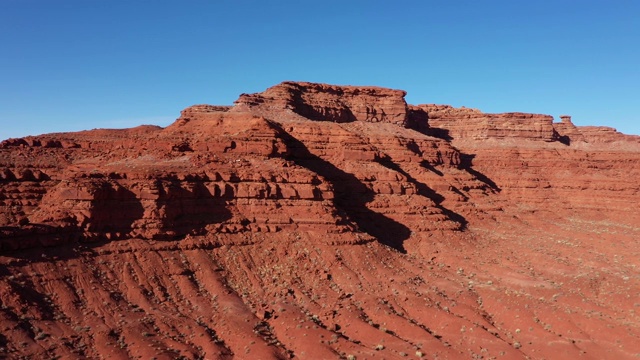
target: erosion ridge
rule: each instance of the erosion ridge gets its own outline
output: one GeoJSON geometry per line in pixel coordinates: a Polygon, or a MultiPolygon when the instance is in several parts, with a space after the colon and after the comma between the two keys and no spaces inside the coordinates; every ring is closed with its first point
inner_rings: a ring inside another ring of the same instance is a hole
{"type": "Polygon", "coordinates": [[[100,129],[8,139],[0,142],[0,356],[52,357],[261,358],[471,358],[547,358],[551,357],[634,358],[640,353],[636,295],[640,289],[640,227],[640,137],[621,134],[610,128],[575,126],[566,114],[557,122],[549,115],[517,113],[487,114],[475,109],[428,104],[408,105],[401,90],[285,81],[258,94],[242,94],[233,106],[196,105],[183,110],[180,117],[169,127],[144,126],[119,130],[100,129]]]}

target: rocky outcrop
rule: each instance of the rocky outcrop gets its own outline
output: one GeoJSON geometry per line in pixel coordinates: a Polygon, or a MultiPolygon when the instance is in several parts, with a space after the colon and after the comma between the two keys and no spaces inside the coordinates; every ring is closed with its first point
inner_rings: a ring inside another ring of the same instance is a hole
{"type": "MultiPolygon", "coordinates": [[[[242,112],[244,96],[234,108],[198,105],[183,110],[181,117],[165,129],[146,127],[118,131],[97,130],[75,134],[58,134],[53,138],[35,138],[24,144],[11,140],[4,143],[8,153],[16,148],[39,152],[43,150],[38,144],[49,141],[76,143],[78,147],[61,147],[57,152],[46,152],[45,158],[62,157],[74,160],[47,169],[53,178],[44,197],[40,195],[30,207],[22,207],[18,214],[8,202],[5,225],[22,234],[19,238],[30,237],[31,241],[13,241],[11,236],[0,242],[9,249],[79,240],[90,241],[131,238],[152,239],[178,239],[190,235],[233,232],[278,231],[285,229],[312,229],[325,233],[362,232],[358,239],[371,236],[400,250],[411,232],[426,234],[434,230],[455,230],[464,227],[463,217],[442,204],[444,193],[456,192],[454,185],[436,175],[423,175],[424,169],[432,169],[433,174],[441,173],[436,168],[453,169],[481,192],[490,188],[471,173],[457,170],[461,167],[460,154],[448,142],[409,130],[390,122],[373,123],[367,117],[344,125],[337,119],[302,120],[296,126],[263,117],[260,108],[242,112]],[[33,228],[19,229],[16,220],[53,228],[64,228],[66,236],[35,233],[33,228]],[[410,218],[421,224],[411,230],[401,223],[410,218]],[[412,208],[398,211],[410,197],[415,204],[412,208]]],[[[404,109],[403,92],[376,88],[339,87],[326,85],[286,83],[254,98],[275,99],[265,103],[271,108],[285,97],[273,98],[283,89],[309,89],[326,92],[329,100],[350,93],[342,102],[354,109],[368,101],[377,104],[380,111],[400,119],[405,113],[395,113],[393,108],[399,101],[404,109]]],[[[331,102],[320,96],[315,102],[313,92],[300,96],[327,108],[331,102]]],[[[355,117],[363,114],[349,110],[355,117]]]]}
{"type": "Polygon", "coordinates": [[[253,231],[278,231],[286,227],[302,228],[321,225],[332,225],[324,232],[339,232],[338,219],[329,205],[333,197],[332,188],[314,174],[289,162],[285,157],[288,151],[279,127],[265,119],[245,114],[229,114],[207,106],[187,108],[176,122],[161,132],[146,133],[150,138],[143,140],[129,132],[104,136],[104,131],[87,132],[77,138],[82,146],[48,155],[74,158],[74,162],[47,169],[53,179],[46,182],[47,188],[37,185],[49,177],[38,171],[24,170],[17,179],[8,167],[4,171],[6,193],[13,193],[17,187],[37,189],[23,201],[17,193],[18,201],[6,196],[3,226],[15,227],[21,237],[8,236],[0,240],[4,248],[11,249],[33,246],[34,242],[48,245],[80,239],[87,241],[130,238],[155,239],[173,239],[207,233],[253,231]],[[65,237],[55,236],[55,241],[51,239],[51,231],[34,233],[34,228],[19,229],[20,222],[64,229],[65,237]],[[31,237],[31,241],[13,241],[26,236],[31,237]]]}
{"type": "Polygon", "coordinates": [[[425,104],[417,107],[427,113],[429,126],[436,133],[455,139],[470,139],[474,140],[493,139],[518,139],[542,141],[555,141],[556,137],[552,123],[554,119],[548,115],[521,113],[516,112],[496,114],[485,114],[476,109],[463,108],[456,108],[446,105],[425,104]]]}
{"type": "Polygon", "coordinates": [[[403,91],[380,88],[285,82],[257,94],[241,95],[234,106],[195,105],[184,110],[169,127],[146,126],[120,130],[101,129],[9,139],[0,143],[0,358],[263,358],[495,358],[636,358],[640,350],[640,324],[633,295],[640,291],[639,261],[640,137],[621,134],[610,128],[575,126],[567,115],[555,124],[551,116],[519,113],[485,114],[478,110],[440,105],[406,105],[403,91]]]}
{"type": "Polygon", "coordinates": [[[558,135],[558,140],[566,145],[570,145],[572,141],[575,142],[585,142],[586,140],[580,130],[573,124],[571,120],[571,116],[565,115],[560,115],[561,121],[562,122],[553,124],[554,129],[558,135]]]}
{"type": "Polygon", "coordinates": [[[257,94],[242,94],[236,102],[236,107],[241,111],[264,108],[271,110],[290,110],[297,114],[309,119],[342,123],[354,121],[379,122],[386,122],[398,125],[404,125],[407,120],[407,105],[404,99],[405,91],[376,87],[340,86],[301,82],[284,82],[257,94]]]}
{"type": "Polygon", "coordinates": [[[498,140],[507,142],[522,141],[560,142],[566,145],[574,144],[600,144],[623,143],[627,147],[638,148],[639,140],[637,136],[630,136],[617,132],[614,128],[595,126],[582,126],[578,127],[573,124],[569,115],[560,115],[561,121],[554,124],[552,116],[548,115],[513,112],[493,114],[484,113],[479,110],[462,107],[458,109],[448,105],[423,104],[411,107],[409,126],[434,136],[452,140],[465,141],[498,140]]]}
{"type": "Polygon", "coordinates": [[[582,126],[578,127],[573,124],[571,120],[571,116],[565,115],[560,115],[561,122],[553,124],[554,128],[558,135],[558,140],[569,146],[571,143],[578,144],[604,145],[603,149],[612,149],[614,146],[616,149],[627,148],[631,148],[636,149],[640,148],[640,139],[636,136],[632,136],[623,134],[610,127],[596,126],[582,126]]]}

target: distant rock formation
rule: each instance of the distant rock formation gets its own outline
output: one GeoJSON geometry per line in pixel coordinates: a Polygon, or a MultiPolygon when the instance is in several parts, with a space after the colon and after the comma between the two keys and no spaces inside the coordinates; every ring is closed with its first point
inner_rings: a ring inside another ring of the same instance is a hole
{"type": "Polygon", "coordinates": [[[236,102],[236,106],[240,111],[264,108],[282,110],[290,110],[308,119],[341,123],[354,121],[375,122],[386,122],[402,126],[407,120],[407,105],[404,99],[407,92],[376,87],[340,86],[313,83],[299,82],[285,82],[268,89],[264,92],[256,94],[242,94],[236,102]]]}

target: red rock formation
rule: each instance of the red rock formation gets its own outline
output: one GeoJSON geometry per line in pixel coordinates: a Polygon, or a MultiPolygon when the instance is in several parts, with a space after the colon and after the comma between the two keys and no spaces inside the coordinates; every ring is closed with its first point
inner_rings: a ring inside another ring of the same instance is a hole
{"type": "Polygon", "coordinates": [[[0,145],[0,357],[65,358],[340,358],[635,358],[639,352],[640,320],[636,314],[639,272],[640,137],[624,135],[607,128],[575,127],[566,115],[556,124],[550,116],[516,113],[486,115],[477,110],[437,105],[406,105],[402,90],[285,82],[258,94],[242,95],[233,107],[198,105],[185,109],[175,123],[165,128],[146,126],[123,130],[96,130],[4,140],[0,145]]]}
{"type": "Polygon", "coordinates": [[[461,138],[478,140],[494,138],[500,139],[509,138],[518,138],[531,140],[552,141],[556,139],[552,123],[553,118],[548,115],[520,113],[485,114],[476,109],[463,108],[456,108],[446,105],[437,105],[429,104],[417,106],[427,113],[430,127],[436,130],[443,131],[452,138],[460,139],[461,138]]]}
{"type": "Polygon", "coordinates": [[[272,111],[290,110],[308,119],[342,123],[354,121],[376,122],[386,122],[403,126],[407,119],[407,105],[404,99],[405,91],[374,87],[339,86],[304,82],[284,82],[258,94],[242,94],[236,102],[236,107],[241,111],[259,112],[263,107],[272,111]]]}

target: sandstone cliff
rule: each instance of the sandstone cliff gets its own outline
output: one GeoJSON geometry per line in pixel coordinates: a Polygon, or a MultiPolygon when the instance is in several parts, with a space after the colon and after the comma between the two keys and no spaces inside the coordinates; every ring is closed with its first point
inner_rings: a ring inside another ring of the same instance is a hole
{"type": "Polygon", "coordinates": [[[576,127],[566,115],[557,123],[551,116],[519,113],[485,114],[478,110],[440,105],[407,105],[404,91],[380,88],[285,82],[257,94],[242,94],[233,106],[196,105],[185,109],[171,126],[61,133],[4,140],[0,145],[0,357],[125,358],[424,358],[635,358],[640,352],[637,294],[640,289],[640,227],[640,139],[605,127],[576,127]]]}
{"type": "Polygon", "coordinates": [[[235,110],[255,112],[264,109],[279,111],[290,110],[308,119],[341,123],[354,121],[375,122],[386,122],[403,126],[407,119],[407,105],[404,99],[406,92],[377,87],[338,86],[313,83],[284,82],[258,94],[242,94],[236,102],[235,110]]]}

